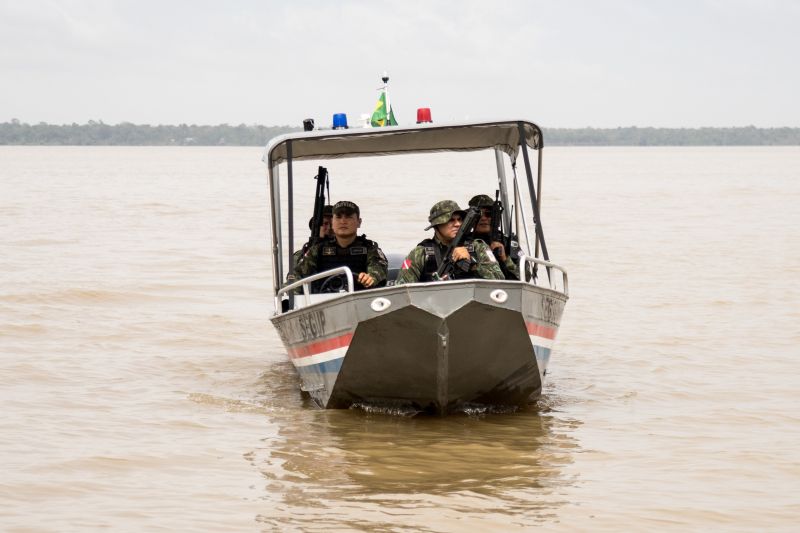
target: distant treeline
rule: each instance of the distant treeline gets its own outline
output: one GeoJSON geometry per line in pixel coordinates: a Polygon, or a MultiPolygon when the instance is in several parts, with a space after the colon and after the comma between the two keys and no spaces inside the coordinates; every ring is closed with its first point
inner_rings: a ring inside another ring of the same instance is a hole
{"type": "Polygon", "coordinates": [[[193,145],[206,146],[232,145],[237,146],[264,146],[269,139],[281,134],[302,129],[285,126],[238,125],[232,126],[227,124],[215,125],[138,125],[130,123],[111,125],[91,120],[86,124],[55,125],[40,123],[31,125],[15,120],[0,124],[0,145],[115,145],[150,146],[173,145],[189,146],[193,145]]]}
{"type": "MultiPolygon", "coordinates": [[[[222,145],[245,146],[264,146],[272,137],[301,129],[297,127],[282,126],[240,125],[138,125],[130,123],[111,125],[91,120],[86,124],[54,125],[43,123],[30,125],[14,119],[10,122],[0,123],[0,145],[131,145],[135,146],[178,145],[218,146],[222,145]]],[[[723,145],[800,145],[800,128],[759,128],[750,126],[734,128],[652,128],[625,127],[605,129],[595,128],[543,128],[545,146],[696,146],[723,145]]]]}
{"type": "Polygon", "coordinates": [[[745,127],[717,128],[708,127],[700,128],[653,128],[623,127],[607,129],[583,128],[574,129],[554,128],[543,128],[545,146],[563,145],[586,146],[701,146],[726,145],[733,146],[756,145],[800,145],[800,128],[757,128],[753,126],[745,127]]]}

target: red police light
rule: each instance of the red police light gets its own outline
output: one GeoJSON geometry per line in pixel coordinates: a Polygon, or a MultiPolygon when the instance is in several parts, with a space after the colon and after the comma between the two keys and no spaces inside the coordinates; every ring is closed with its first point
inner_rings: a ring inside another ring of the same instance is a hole
{"type": "Polygon", "coordinates": [[[417,124],[424,123],[432,123],[431,112],[430,108],[417,108],[417,124]]]}

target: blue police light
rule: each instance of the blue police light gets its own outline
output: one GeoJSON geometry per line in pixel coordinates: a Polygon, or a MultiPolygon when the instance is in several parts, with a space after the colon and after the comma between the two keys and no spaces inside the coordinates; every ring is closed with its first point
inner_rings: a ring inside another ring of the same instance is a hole
{"type": "Polygon", "coordinates": [[[338,113],[333,115],[333,129],[348,129],[347,118],[346,114],[342,113],[338,113]]]}

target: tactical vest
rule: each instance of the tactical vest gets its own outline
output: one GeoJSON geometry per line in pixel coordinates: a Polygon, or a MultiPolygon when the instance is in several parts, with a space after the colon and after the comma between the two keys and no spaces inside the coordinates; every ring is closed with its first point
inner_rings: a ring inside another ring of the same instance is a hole
{"type": "MultiPolygon", "coordinates": [[[[500,259],[494,251],[490,247],[490,252],[494,254],[497,260],[498,265],[506,280],[518,280],[519,278],[510,271],[504,262],[500,261],[500,259]]],[[[474,232],[467,237],[467,242],[472,242],[477,239],[481,240],[488,245],[491,243],[490,236],[485,234],[478,234],[474,232]]],[[[517,254],[519,250],[518,244],[515,248],[514,244],[517,241],[512,241],[512,246],[513,250],[506,250],[506,255],[511,258],[514,263],[518,265],[519,259],[517,254]]]]}
{"type": "Polygon", "coordinates": [[[337,267],[348,266],[356,277],[358,273],[367,271],[367,259],[369,250],[376,245],[373,241],[366,239],[364,235],[357,237],[348,247],[344,248],[339,247],[334,237],[321,242],[318,248],[318,259],[317,263],[319,273],[337,267]]]}
{"type": "MultiPolygon", "coordinates": [[[[425,262],[420,277],[421,282],[433,281],[433,274],[437,273],[442,262],[446,247],[442,250],[442,246],[433,239],[429,238],[420,242],[418,245],[424,248],[425,252],[425,262]]],[[[475,278],[476,274],[472,271],[466,272],[457,271],[454,277],[456,279],[466,279],[475,278]]],[[[473,259],[477,260],[472,242],[464,243],[473,259]]]]}
{"type": "MultiPolygon", "coordinates": [[[[334,237],[326,239],[319,244],[317,254],[317,271],[321,272],[335,268],[345,266],[349,267],[353,274],[354,281],[360,272],[367,272],[368,260],[368,252],[377,245],[362,235],[357,237],[347,248],[340,248],[334,237]]],[[[325,280],[318,280],[312,284],[312,292],[320,289],[325,280]]],[[[359,284],[354,283],[354,289],[358,291],[365,288],[359,284]]],[[[384,286],[385,282],[376,286],[384,286]]]]}

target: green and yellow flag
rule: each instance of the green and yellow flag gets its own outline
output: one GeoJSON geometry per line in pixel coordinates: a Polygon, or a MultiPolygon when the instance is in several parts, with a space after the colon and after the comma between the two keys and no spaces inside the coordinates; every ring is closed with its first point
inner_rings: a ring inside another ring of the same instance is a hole
{"type": "Polygon", "coordinates": [[[378,101],[371,117],[371,125],[374,127],[380,127],[390,125],[397,125],[392,109],[389,107],[387,114],[387,99],[386,92],[385,90],[380,93],[378,101]]]}

